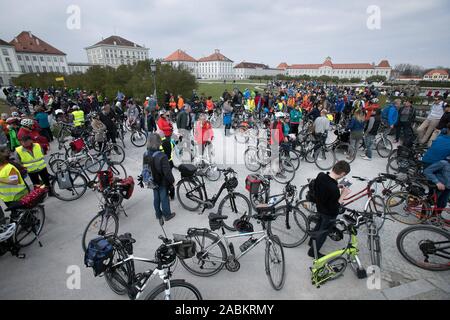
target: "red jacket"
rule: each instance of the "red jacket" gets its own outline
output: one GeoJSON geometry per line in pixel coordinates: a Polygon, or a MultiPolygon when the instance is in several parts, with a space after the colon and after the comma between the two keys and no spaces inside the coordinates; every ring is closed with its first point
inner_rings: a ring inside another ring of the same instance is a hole
{"type": "Polygon", "coordinates": [[[20,141],[23,136],[29,136],[32,138],[33,142],[38,143],[42,148],[45,155],[48,152],[49,148],[49,143],[46,137],[41,136],[39,132],[34,130],[33,131],[27,128],[23,127],[21,127],[18,132],[17,137],[19,141],[20,141]]]}
{"type": "Polygon", "coordinates": [[[157,122],[157,124],[160,130],[163,131],[165,136],[168,137],[172,136],[173,130],[173,126],[171,122],[162,117],[160,117],[157,122]]]}
{"type": "Polygon", "coordinates": [[[213,140],[214,136],[213,128],[212,128],[211,124],[207,121],[205,121],[202,126],[200,121],[199,121],[195,124],[194,133],[194,137],[195,141],[197,144],[202,145],[213,140]]]}
{"type": "Polygon", "coordinates": [[[284,142],[284,138],[285,138],[283,131],[283,125],[280,121],[276,121],[278,122],[276,127],[275,128],[273,123],[271,126],[271,134],[270,143],[271,145],[275,143],[274,142],[278,144],[276,145],[279,145],[284,142]]]}

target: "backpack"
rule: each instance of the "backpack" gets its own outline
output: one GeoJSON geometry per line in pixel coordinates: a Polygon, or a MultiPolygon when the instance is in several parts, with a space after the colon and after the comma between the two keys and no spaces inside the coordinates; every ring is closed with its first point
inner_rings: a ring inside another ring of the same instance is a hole
{"type": "Polygon", "coordinates": [[[86,267],[92,268],[95,276],[102,274],[108,267],[113,257],[113,246],[108,240],[103,237],[99,237],[90,241],[86,250],[84,260],[86,267]]]}
{"type": "Polygon", "coordinates": [[[315,179],[311,179],[309,182],[308,186],[308,190],[306,196],[306,200],[311,202],[316,203],[317,199],[316,194],[315,183],[315,179]]]}
{"type": "Polygon", "coordinates": [[[152,189],[156,189],[158,186],[154,181],[151,168],[152,160],[154,156],[158,153],[162,152],[160,151],[156,151],[151,157],[148,153],[148,151],[146,151],[144,155],[143,167],[141,175],[142,177],[142,181],[146,186],[147,188],[152,189]]]}

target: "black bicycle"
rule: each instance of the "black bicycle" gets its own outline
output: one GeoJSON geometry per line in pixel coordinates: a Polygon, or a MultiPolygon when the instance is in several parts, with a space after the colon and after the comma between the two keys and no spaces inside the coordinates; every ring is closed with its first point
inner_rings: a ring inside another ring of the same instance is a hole
{"type": "MultiPolygon", "coordinates": [[[[240,217],[244,215],[251,215],[251,207],[250,200],[244,195],[235,191],[238,185],[237,173],[232,168],[224,169],[216,169],[224,174],[224,182],[217,193],[211,199],[208,195],[203,173],[198,172],[198,168],[192,165],[180,165],[178,168],[181,173],[182,178],[177,184],[176,191],[177,197],[183,208],[190,211],[195,211],[203,206],[202,214],[205,210],[214,208],[221,195],[224,190],[228,193],[221,201],[218,207],[218,213],[234,217],[240,217]]],[[[234,227],[230,224],[225,223],[225,227],[231,231],[235,231],[234,227]]]]}

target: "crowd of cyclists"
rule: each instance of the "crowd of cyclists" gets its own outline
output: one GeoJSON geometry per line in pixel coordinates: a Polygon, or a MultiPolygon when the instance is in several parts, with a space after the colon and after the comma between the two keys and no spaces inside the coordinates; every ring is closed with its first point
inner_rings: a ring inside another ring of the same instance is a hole
{"type": "MultiPolygon", "coordinates": [[[[319,250],[341,211],[339,207],[350,193],[345,184],[337,183],[350,172],[350,166],[360,152],[361,160],[372,161],[374,147],[380,156],[388,159],[387,171],[396,175],[384,176],[398,187],[393,194],[406,193],[409,198],[400,201],[390,193],[383,195],[383,215],[391,209],[415,196],[415,200],[434,206],[431,214],[404,213],[410,216],[414,214],[418,223],[444,215],[450,194],[450,108],[445,96],[436,95],[425,120],[418,127],[415,107],[411,98],[372,86],[359,87],[328,85],[311,81],[272,81],[260,92],[251,89],[225,91],[218,100],[199,94],[194,90],[190,99],[167,92],[159,99],[151,95],[143,101],[119,93],[113,101],[98,92],[68,89],[5,88],[4,93],[10,106],[10,112],[1,114],[0,129],[0,198],[12,212],[10,222],[18,221],[23,198],[34,190],[24,181],[28,175],[35,190],[44,186],[47,193],[61,200],[74,200],[80,197],[74,182],[68,187],[62,187],[64,173],[72,175],[74,171],[65,167],[81,161],[76,156],[83,153],[86,169],[91,172],[93,163],[100,167],[93,185],[104,183],[100,172],[106,172],[107,181],[112,184],[109,174],[118,175],[122,183],[128,176],[114,171],[125,159],[124,133],[132,132],[131,142],[138,147],[148,146],[143,156],[142,186],[148,185],[151,176],[156,218],[168,221],[175,217],[170,206],[170,199],[174,199],[177,182],[171,171],[178,168],[185,179],[198,174],[199,164],[190,167],[185,164],[176,167],[173,157],[181,154],[180,145],[192,155],[187,162],[193,162],[195,157],[207,155],[208,162],[214,157],[215,128],[223,127],[225,137],[234,136],[237,141],[245,136],[244,142],[255,141],[258,147],[263,136],[264,147],[279,149],[282,159],[272,176],[289,190],[295,172],[301,172],[300,159],[316,163],[321,170],[332,170],[329,174],[321,173],[317,178],[317,183],[308,185],[318,204],[300,206],[308,211],[306,215],[318,216],[315,228],[305,227],[303,231],[320,242],[307,253],[315,259],[324,256],[319,250]],[[327,165],[322,165],[329,151],[333,153],[334,160],[327,165]],[[418,186],[430,191],[426,194],[412,192],[418,186]],[[383,95],[391,101],[381,106],[380,99],[383,95]],[[62,188],[72,194],[67,199],[62,195],[62,188]],[[343,145],[342,158],[338,157],[338,149],[343,145]],[[98,157],[105,157],[106,170],[98,157]],[[58,140],[58,148],[51,144],[52,140],[58,140]],[[76,141],[82,141],[81,147],[77,147],[76,141]],[[139,137],[143,137],[143,143],[139,144],[139,137]],[[71,147],[64,148],[66,141],[71,147]],[[291,178],[282,180],[291,174],[291,178]]],[[[239,220],[250,218],[250,208],[246,214],[233,201],[234,182],[229,178],[233,170],[219,169],[215,165],[215,171],[205,175],[211,181],[217,180],[213,173],[224,172],[230,197],[230,213],[239,220]]],[[[4,240],[12,232],[2,211],[0,218],[4,240]]],[[[197,200],[186,196],[189,201],[198,202],[206,209],[212,205],[209,201],[197,200]]],[[[106,203],[112,201],[104,186],[96,189],[104,193],[106,203]]],[[[208,219],[215,224],[225,219],[223,214],[208,219]]],[[[34,227],[28,230],[22,223],[22,231],[38,235],[34,227]]],[[[267,208],[257,207],[256,212],[269,214],[267,208]]],[[[183,191],[177,190],[177,198],[182,203],[183,191]]],[[[448,215],[438,226],[448,225],[448,215]]],[[[185,194],[199,192],[196,186],[185,194]]],[[[199,182],[188,181],[191,187],[199,182]]],[[[75,177],[82,176],[79,168],[75,177]]],[[[299,201],[309,200],[300,196],[299,201]]],[[[253,166],[245,162],[248,169],[253,166]]]]}

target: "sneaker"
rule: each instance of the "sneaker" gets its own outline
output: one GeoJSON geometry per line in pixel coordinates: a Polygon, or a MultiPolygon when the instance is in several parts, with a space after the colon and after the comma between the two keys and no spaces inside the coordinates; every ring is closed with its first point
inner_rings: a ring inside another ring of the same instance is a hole
{"type": "MultiPolygon", "coordinates": [[[[315,258],[314,253],[312,248],[311,247],[308,251],[308,253],[307,253],[309,257],[314,258],[315,258]]],[[[323,257],[325,256],[319,252],[318,253],[318,259],[322,258],[323,257]]]]}
{"type": "Polygon", "coordinates": [[[368,157],[364,154],[361,154],[360,157],[363,158],[368,157]]]}
{"type": "Polygon", "coordinates": [[[372,159],[366,156],[362,157],[363,160],[372,161],[372,159]]]}
{"type": "Polygon", "coordinates": [[[176,216],[176,214],[174,211],[173,213],[168,216],[169,217],[164,217],[165,221],[169,221],[170,220],[176,216]]]}

